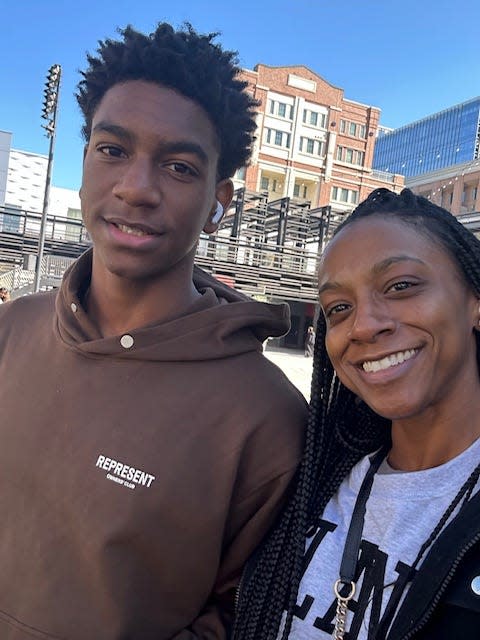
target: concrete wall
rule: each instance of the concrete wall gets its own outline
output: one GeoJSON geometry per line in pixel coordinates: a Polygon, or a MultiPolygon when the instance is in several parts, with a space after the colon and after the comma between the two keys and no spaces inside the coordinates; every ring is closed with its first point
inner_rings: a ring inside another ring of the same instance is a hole
{"type": "Polygon", "coordinates": [[[20,208],[24,210],[41,213],[43,208],[43,204],[48,160],[47,156],[11,149],[10,154],[5,200],[5,204],[20,208]]]}

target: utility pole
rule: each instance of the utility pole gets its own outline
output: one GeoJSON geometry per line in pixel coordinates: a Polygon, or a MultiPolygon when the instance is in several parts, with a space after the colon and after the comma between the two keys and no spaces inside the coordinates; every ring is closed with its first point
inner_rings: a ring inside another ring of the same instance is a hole
{"type": "Polygon", "coordinates": [[[41,125],[46,131],[46,136],[50,140],[43,208],[39,235],[38,248],[35,273],[34,286],[34,292],[38,292],[40,287],[41,271],[45,240],[48,207],[55,138],[57,112],[61,74],[61,65],[55,64],[50,67],[45,85],[44,94],[44,104],[42,112],[42,118],[46,120],[46,124],[41,125]]]}

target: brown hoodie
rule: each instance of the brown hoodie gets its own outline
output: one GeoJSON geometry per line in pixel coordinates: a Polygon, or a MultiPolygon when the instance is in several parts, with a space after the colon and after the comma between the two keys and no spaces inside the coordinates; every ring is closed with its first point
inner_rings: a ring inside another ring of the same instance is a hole
{"type": "Polygon", "coordinates": [[[305,402],[281,372],[261,355],[261,343],[267,335],[282,335],[289,326],[285,308],[252,301],[196,269],[194,281],[203,295],[186,316],[164,324],[138,329],[125,336],[102,338],[83,310],[77,293],[90,276],[90,253],[86,254],[66,273],[61,291],[22,298],[0,308],[0,514],[0,638],[4,640],[51,639],[74,640],[153,640],[225,637],[235,590],[243,564],[273,521],[299,458],[305,414],[305,402]]]}

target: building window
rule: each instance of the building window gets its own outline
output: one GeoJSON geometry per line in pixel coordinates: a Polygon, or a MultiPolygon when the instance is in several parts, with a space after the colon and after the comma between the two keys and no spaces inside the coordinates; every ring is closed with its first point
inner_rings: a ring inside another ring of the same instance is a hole
{"type": "Polygon", "coordinates": [[[325,128],[326,122],[326,115],[322,113],[310,110],[311,109],[303,109],[303,123],[312,126],[319,128],[325,128]]]}
{"type": "Polygon", "coordinates": [[[237,169],[234,175],[234,178],[240,180],[245,180],[246,172],[246,167],[242,167],[238,169],[237,169]]]}
{"type": "Polygon", "coordinates": [[[0,215],[0,231],[11,233],[18,233],[20,229],[21,217],[21,207],[17,205],[10,205],[6,204],[3,208],[3,212],[0,215]],[[11,213],[9,216],[9,211],[11,213]]]}
{"type": "Polygon", "coordinates": [[[353,122],[345,120],[340,120],[340,133],[363,139],[367,138],[366,137],[366,125],[353,122]]]}
{"type": "Polygon", "coordinates": [[[332,187],[332,200],[346,204],[356,204],[358,201],[358,192],[353,190],[337,187],[332,187]]]}
{"type": "Polygon", "coordinates": [[[345,147],[339,145],[337,148],[336,157],[337,160],[343,162],[359,166],[363,166],[365,157],[365,152],[345,147]]]}
{"type": "Polygon", "coordinates": [[[265,143],[288,148],[290,147],[290,134],[286,132],[281,131],[268,128],[267,127],[265,135],[265,143]]]}
{"type": "Polygon", "coordinates": [[[262,175],[260,179],[260,190],[262,191],[277,192],[282,190],[283,184],[276,178],[268,177],[262,175]]]}
{"type": "MultiPolygon", "coordinates": [[[[65,230],[65,239],[72,241],[80,242],[82,238],[82,224],[77,224],[67,223],[65,230]]],[[[67,211],[67,219],[81,221],[82,217],[81,210],[72,208],[69,207],[67,211]]]]}
{"type": "Polygon", "coordinates": [[[305,137],[300,137],[299,148],[301,152],[320,156],[324,155],[324,143],[321,141],[305,137]]]}
{"type": "Polygon", "coordinates": [[[287,119],[292,120],[293,116],[293,106],[286,103],[274,100],[269,100],[269,113],[287,119]]]}
{"type": "Polygon", "coordinates": [[[293,194],[295,198],[296,197],[306,199],[307,197],[308,190],[306,185],[295,183],[294,188],[293,194]]]}

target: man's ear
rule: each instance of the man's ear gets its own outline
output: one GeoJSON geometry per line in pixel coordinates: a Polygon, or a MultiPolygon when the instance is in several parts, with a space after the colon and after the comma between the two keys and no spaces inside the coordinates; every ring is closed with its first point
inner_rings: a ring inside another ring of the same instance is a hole
{"type": "Polygon", "coordinates": [[[234,187],[231,179],[225,179],[216,184],[215,201],[212,205],[208,218],[203,229],[205,233],[210,234],[215,233],[232,200],[234,192],[234,187]]]}

